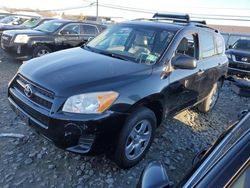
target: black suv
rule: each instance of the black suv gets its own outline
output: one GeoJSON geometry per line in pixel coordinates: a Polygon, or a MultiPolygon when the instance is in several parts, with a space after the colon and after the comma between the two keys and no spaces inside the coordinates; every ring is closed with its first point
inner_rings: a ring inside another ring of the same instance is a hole
{"type": "Polygon", "coordinates": [[[47,21],[53,20],[56,18],[48,18],[36,17],[32,17],[21,24],[19,25],[0,25],[0,38],[1,36],[3,32],[3,31],[10,30],[15,30],[30,29],[34,28],[47,21]]]}
{"type": "Polygon", "coordinates": [[[227,57],[228,55],[229,63],[229,74],[234,74],[242,76],[250,76],[250,39],[245,39],[243,38],[238,40],[231,46],[229,46],[229,48],[226,52],[227,57]]]}
{"type": "Polygon", "coordinates": [[[161,124],[162,119],[188,108],[197,105],[200,111],[207,112],[215,106],[219,93],[228,68],[228,60],[224,52],[224,44],[222,36],[217,31],[202,24],[190,22],[188,15],[166,15],[156,14],[153,19],[124,22],[110,27],[82,47],[70,49],[33,59],[22,65],[16,75],[10,83],[8,90],[8,99],[15,112],[23,118],[25,122],[58,146],[72,152],[84,154],[93,154],[97,152],[112,151],[114,159],[120,167],[131,167],[141,160],[148,150],[153,140],[156,128],[161,124]],[[168,22],[174,20],[173,24],[168,22]]]}
{"type": "Polygon", "coordinates": [[[78,21],[62,20],[52,20],[44,23],[33,29],[21,30],[12,30],[3,32],[1,40],[1,47],[9,54],[16,59],[22,60],[26,60],[30,59],[34,57],[39,57],[55,51],[69,48],[79,46],[83,44],[91,37],[95,36],[101,32],[106,28],[104,25],[95,23],[82,22],[78,21]]]}

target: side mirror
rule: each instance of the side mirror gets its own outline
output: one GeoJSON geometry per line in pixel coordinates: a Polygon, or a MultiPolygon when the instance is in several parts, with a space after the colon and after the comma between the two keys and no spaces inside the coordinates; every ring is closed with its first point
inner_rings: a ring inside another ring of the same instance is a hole
{"type": "Polygon", "coordinates": [[[69,35],[71,33],[67,30],[61,30],[60,33],[62,35],[69,35]]]}
{"type": "Polygon", "coordinates": [[[195,69],[197,67],[197,63],[195,58],[193,57],[192,57],[185,55],[182,55],[178,56],[174,58],[173,57],[172,63],[175,68],[182,69],[195,69]]]}
{"type": "Polygon", "coordinates": [[[89,42],[95,38],[93,37],[89,37],[87,41],[88,42],[89,42]]]}
{"type": "Polygon", "coordinates": [[[231,49],[232,47],[232,45],[230,45],[229,44],[228,49],[231,49]]]}
{"type": "Polygon", "coordinates": [[[143,171],[140,177],[140,179],[137,185],[137,188],[152,188],[152,187],[156,188],[160,188],[164,187],[168,188],[170,187],[170,183],[165,169],[161,163],[157,161],[153,161],[149,163],[143,171]]]}

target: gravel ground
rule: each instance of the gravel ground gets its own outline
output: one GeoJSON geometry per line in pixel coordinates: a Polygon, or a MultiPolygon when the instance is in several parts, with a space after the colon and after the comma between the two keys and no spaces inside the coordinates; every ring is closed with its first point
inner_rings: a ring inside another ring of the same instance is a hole
{"type": "Polygon", "coordinates": [[[76,155],[57,148],[40,136],[35,133],[27,126],[13,113],[8,104],[6,93],[7,93],[7,85],[21,64],[12,60],[8,57],[0,49],[0,133],[16,133],[25,135],[25,137],[20,139],[14,138],[0,138],[0,187],[4,188],[13,187],[112,187],[135,187],[137,181],[142,170],[149,161],[153,159],[161,161],[165,166],[173,184],[179,182],[183,177],[192,167],[191,162],[196,153],[202,149],[211,145],[215,140],[237,117],[239,111],[247,108],[249,99],[237,96],[230,88],[230,83],[226,82],[223,88],[218,102],[214,110],[207,114],[198,113],[195,109],[185,111],[165,121],[157,131],[156,137],[153,144],[145,158],[136,166],[128,170],[121,170],[116,165],[103,155],[93,157],[76,155]]]}

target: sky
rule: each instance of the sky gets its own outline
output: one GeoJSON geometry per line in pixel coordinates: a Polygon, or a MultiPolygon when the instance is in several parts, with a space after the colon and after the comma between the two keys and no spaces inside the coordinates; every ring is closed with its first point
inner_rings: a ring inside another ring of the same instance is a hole
{"type": "MultiPolygon", "coordinates": [[[[236,16],[242,19],[250,19],[250,0],[127,0],[123,1],[107,0],[99,0],[99,15],[101,16],[122,17],[128,19],[132,19],[145,17],[147,18],[152,17],[152,12],[159,12],[188,13],[192,15],[190,16],[200,20],[200,17],[210,17],[217,18],[218,16],[213,15],[219,15],[219,17],[230,18],[229,16],[236,16]],[[151,13],[134,12],[128,11],[109,8],[100,5],[105,5],[117,7],[125,7],[143,10],[151,13]]],[[[76,9],[69,11],[64,11],[65,13],[76,14],[82,13],[84,15],[96,15],[96,8],[95,4],[96,0],[29,0],[0,0],[0,7],[21,8],[28,8],[46,10],[62,9],[64,8],[83,7],[80,9],[76,9]],[[92,2],[92,7],[86,7],[91,4],[92,2]]],[[[212,24],[237,25],[250,26],[250,22],[244,21],[240,22],[212,19],[208,19],[207,22],[212,24]]]]}

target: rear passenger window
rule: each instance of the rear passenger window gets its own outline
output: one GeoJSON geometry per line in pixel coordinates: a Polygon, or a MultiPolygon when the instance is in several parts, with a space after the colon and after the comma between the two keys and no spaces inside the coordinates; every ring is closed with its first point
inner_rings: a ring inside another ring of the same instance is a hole
{"type": "Polygon", "coordinates": [[[215,55],[215,51],[214,40],[213,35],[209,33],[205,33],[205,32],[200,34],[200,39],[201,53],[201,57],[203,58],[207,58],[212,56],[215,55]]]}
{"type": "Polygon", "coordinates": [[[82,34],[89,35],[94,35],[98,34],[97,28],[95,26],[89,25],[82,25],[82,34]]]}
{"type": "Polygon", "coordinates": [[[223,52],[224,47],[224,43],[223,38],[219,36],[215,36],[216,48],[217,54],[222,54],[223,52]]]}

